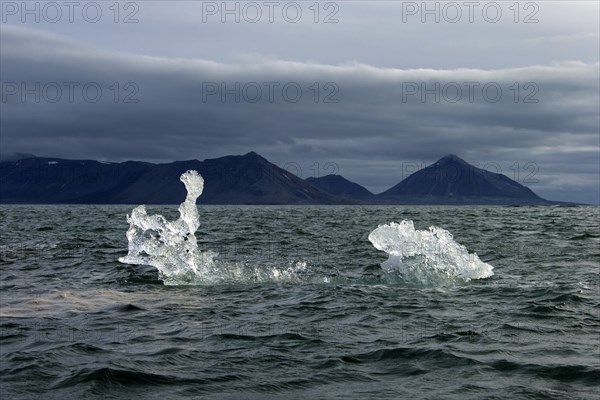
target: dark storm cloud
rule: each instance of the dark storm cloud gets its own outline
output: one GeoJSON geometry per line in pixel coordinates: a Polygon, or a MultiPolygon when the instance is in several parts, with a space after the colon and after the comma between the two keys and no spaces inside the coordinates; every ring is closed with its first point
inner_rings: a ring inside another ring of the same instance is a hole
{"type": "Polygon", "coordinates": [[[448,153],[457,153],[469,161],[502,165],[505,174],[512,163],[537,163],[539,180],[528,184],[543,195],[582,191],[581,199],[597,197],[599,114],[598,64],[573,62],[495,70],[465,69],[441,70],[416,69],[406,70],[377,68],[361,64],[323,65],[257,58],[233,65],[204,60],[163,58],[103,51],[60,37],[29,29],[3,26],[1,38],[2,110],[2,152],[25,152],[49,156],[119,160],[132,159],[158,161],[211,157],[255,151],[283,165],[293,162],[303,166],[306,178],[309,164],[335,162],[340,173],[379,192],[400,181],[399,164],[434,160],[448,153]],[[103,97],[93,99],[99,87],[103,97]],[[59,87],[63,96],[56,100],[59,87]],[[222,88],[233,92],[223,95],[222,88]],[[298,98],[296,88],[303,90],[298,98]]]}

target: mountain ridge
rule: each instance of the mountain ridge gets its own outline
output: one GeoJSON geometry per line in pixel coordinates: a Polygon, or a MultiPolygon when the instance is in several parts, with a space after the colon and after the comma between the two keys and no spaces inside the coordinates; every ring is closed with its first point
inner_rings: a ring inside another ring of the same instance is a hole
{"type": "Polygon", "coordinates": [[[342,199],[323,192],[296,176],[274,165],[256,153],[252,152],[243,155],[227,156],[215,159],[178,161],[161,164],[132,161],[120,163],[110,163],[91,160],[72,160],[38,157],[0,162],[0,203],[83,204],[180,204],[186,194],[184,186],[179,180],[179,176],[188,169],[196,169],[205,179],[205,188],[197,203],[210,204],[347,204],[353,201],[349,199],[342,199]]]}
{"type": "Polygon", "coordinates": [[[544,205],[565,203],[545,200],[526,187],[503,175],[477,168],[452,153],[416,172],[382,193],[374,194],[362,186],[339,175],[303,179],[271,163],[267,159],[252,151],[243,155],[232,155],[200,161],[196,159],[157,164],[140,161],[127,161],[119,163],[91,160],[71,160],[22,154],[22,158],[11,158],[0,160],[0,203],[52,204],[179,204],[185,197],[185,189],[178,177],[188,169],[196,169],[205,179],[205,190],[198,200],[199,204],[400,204],[425,205],[429,204],[466,205],[544,205]]]}

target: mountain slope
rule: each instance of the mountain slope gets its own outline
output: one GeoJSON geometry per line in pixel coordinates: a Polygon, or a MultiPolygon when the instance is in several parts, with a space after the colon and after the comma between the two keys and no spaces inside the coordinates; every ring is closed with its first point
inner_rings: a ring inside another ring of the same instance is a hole
{"type": "Polygon", "coordinates": [[[345,197],[364,200],[374,196],[372,193],[362,186],[350,181],[339,175],[332,175],[316,178],[310,177],[305,180],[325,192],[335,196],[345,197]]]}

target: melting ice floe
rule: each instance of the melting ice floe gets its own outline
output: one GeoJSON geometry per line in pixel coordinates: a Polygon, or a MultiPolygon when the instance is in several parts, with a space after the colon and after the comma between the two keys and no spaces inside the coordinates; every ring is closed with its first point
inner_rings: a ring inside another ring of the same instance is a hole
{"type": "Polygon", "coordinates": [[[180,218],[175,221],[168,221],[161,215],[148,215],[144,205],[136,207],[126,218],[130,225],[127,234],[129,245],[128,255],[119,259],[122,263],[151,265],[157,267],[162,278],[168,280],[185,279],[188,274],[199,275],[208,273],[214,266],[214,258],[218,255],[211,251],[203,252],[198,249],[195,234],[199,226],[199,217],[195,202],[202,192],[204,185],[204,179],[195,171],[186,171],[180,178],[187,190],[187,195],[185,200],[179,207],[180,218]]]}
{"type": "Polygon", "coordinates": [[[400,280],[411,283],[424,284],[440,284],[486,278],[493,275],[492,266],[481,261],[476,253],[471,253],[462,245],[454,241],[450,232],[441,228],[433,226],[426,230],[415,230],[412,220],[403,220],[400,224],[394,223],[387,225],[381,225],[370,233],[369,240],[379,250],[385,251],[390,257],[380,265],[387,276],[393,278],[397,276],[400,280]]]}
{"type": "Polygon", "coordinates": [[[179,206],[180,218],[174,221],[168,221],[161,215],[148,215],[144,205],[136,207],[127,218],[130,226],[127,232],[128,244],[128,255],[119,259],[121,263],[151,265],[158,269],[160,277],[165,284],[200,284],[225,282],[272,281],[280,282],[298,280],[307,270],[306,262],[298,261],[291,264],[286,268],[272,268],[249,265],[242,263],[229,263],[217,260],[218,253],[211,251],[202,251],[198,249],[195,233],[199,226],[199,216],[195,200],[203,193],[204,181],[197,171],[190,170],[181,175],[181,179],[187,190],[186,200],[179,206]]]}

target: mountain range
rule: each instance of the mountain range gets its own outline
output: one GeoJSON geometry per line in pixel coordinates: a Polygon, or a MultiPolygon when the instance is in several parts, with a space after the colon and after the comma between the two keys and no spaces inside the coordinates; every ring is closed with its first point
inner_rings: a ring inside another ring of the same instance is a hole
{"type": "Polygon", "coordinates": [[[273,164],[255,152],[239,156],[227,156],[214,159],[181,161],[163,164],[132,161],[113,163],[90,160],[72,160],[36,157],[27,153],[0,160],[0,203],[45,204],[179,204],[185,197],[185,189],[178,177],[188,169],[197,170],[205,179],[205,188],[197,203],[206,204],[487,204],[510,205],[547,205],[560,203],[545,200],[526,187],[501,174],[493,173],[473,166],[454,155],[448,155],[435,163],[414,173],[388,190],[377,195],[339,175],[303,179],[273,164]]]}

